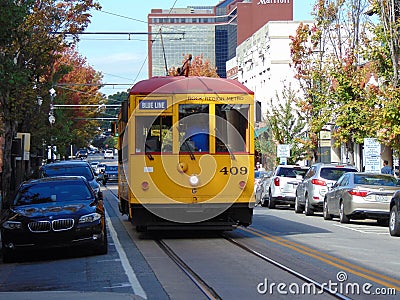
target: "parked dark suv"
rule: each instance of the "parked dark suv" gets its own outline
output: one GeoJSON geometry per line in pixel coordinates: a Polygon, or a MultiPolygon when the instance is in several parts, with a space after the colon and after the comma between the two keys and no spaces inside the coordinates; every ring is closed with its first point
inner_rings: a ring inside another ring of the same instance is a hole
{"type": "Polygon", "coordinates": [[[94,173],[93,169],[87,161],[79,161],[73,160],[71,161],[61,161],[47,164],[42,166],[39,171],[39,177],[42,178],[46,177],[63,176],[82,176],[86,178],[93,190],[97,193],[100,191],[100,184],[96,181],[98,179],[94,173]]]}

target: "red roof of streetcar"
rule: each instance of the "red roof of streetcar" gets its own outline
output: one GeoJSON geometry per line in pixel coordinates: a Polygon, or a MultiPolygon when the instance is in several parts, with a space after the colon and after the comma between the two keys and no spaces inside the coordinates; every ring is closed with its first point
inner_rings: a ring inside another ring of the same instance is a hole
{"type": "Polygon", "coordinates": [[[160,94],[249,94],[253,95],[253,92],[236,80],[207,77],[196,77],[174,76],[161,76],[159,77],[153,77],[149,79],[138,82],[130,89],[130,94],[141,94],[145,95],[153,93],[160,94]]]}

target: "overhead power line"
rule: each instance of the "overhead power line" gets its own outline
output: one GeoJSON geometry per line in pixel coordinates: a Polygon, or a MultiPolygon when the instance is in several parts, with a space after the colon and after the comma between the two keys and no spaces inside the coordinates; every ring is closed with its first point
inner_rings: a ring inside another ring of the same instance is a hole
{"type": "MultiPolygon", "coordinates": [[[[156,35],[159,33],[151,32],[79,32],[81,33],[69,32],[70,31],[64,32],[57,31],[55,32],[51,32],[51,34],[73,35],[129,35],[127,36],[134,35],[150,35],[154,34],[156,35]]],[[[165,32],[164,35],[166,34],[169,35],[185,35],[185,32],[165,32]]]]}
{"type": "Polygon", "coordinates": [[[92,86],[106,86],[108,85],[113,86],[117,85],[130,86],[133,84],[131,83],[97,83],[98,84],[94,83],[62,83],[54,85],[57,86],[92,86]]]}

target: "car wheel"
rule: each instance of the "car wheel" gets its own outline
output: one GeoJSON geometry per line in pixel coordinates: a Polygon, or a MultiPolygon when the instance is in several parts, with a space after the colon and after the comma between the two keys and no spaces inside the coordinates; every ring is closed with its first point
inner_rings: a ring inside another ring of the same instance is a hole
{"type": "Polygon", "coordinates": [[[295,213],[299,213],[298,214],[303,212],[303,210],[300,204],[299,203],[297,195],[296,194],[294,209],[295,213]]]}
{"type": "Polygon", "coordinates": [[[398,209],[396,205],[394,205],[391,209],[390,213],[389,226],[389,231],[391,236],[400,236],[400,232],[399,217],[398,209]]]}
{"type": "Polygon", "coordinates": [[[344,205],[343,201],[341,201],[340,206],[339,213],[340,223],[349,223],[350,219],[345,215],[344,210],[344,205]]]}
{"type": "Polygon", "coordinates": [[[275,202],[271,194],[272,193],[269,193],[269,197],[268,206],[269,209],[274,209],[275,207],[275,202]]]}
{"type": "Polygon", "coordinates": [[[305,214],[306,216],[310,216],[314,215],[314,210],[311,205],[309,201],[309,198],[307,194],[306,197],[305,210],[305,214]]]}
{"type": "Polygon", "coordinates": [[[108,253],[108,242],[106,226],[104,226],[103,238],[102,239],[99,245],[98,244],[95,250],[95,253],[98,255],[104,255],[108,253]]]}
{"type": "Polygon", "coordinates": [[[328,208],[328,204],[326,199],[325,198],[323,205],[323,216],[324,220],[332,220],[332,216],[333,215],[329,214],[328,208]]]}
{"type": "Polygon", "coordinates": [[[268,205],[269,200],[268,202],[267,200],[264,196],[261,200],[261,206],[263,207],[267,207],[268,205]]]}

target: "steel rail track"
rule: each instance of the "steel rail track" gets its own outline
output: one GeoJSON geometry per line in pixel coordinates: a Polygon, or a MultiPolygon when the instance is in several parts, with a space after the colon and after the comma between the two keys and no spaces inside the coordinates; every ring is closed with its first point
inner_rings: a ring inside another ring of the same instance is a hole
{"type": "Polygon", "coordinates": [[[351,300],[351,298],[337,292],[332,291],[323,284],[318,282],[311,278],[292,269],[257,251],[250,248],[244,244],[230,237],[225,234],[222,234],[222,237],[233,244],[254,255],[288,273],[308,283],[313,284],[320,289],[338,299],[351,300]]]}
{"type": "Polygon", "coordinates": [[[201,291],[208,299],[213,300],[222,300],[222,298],[216,293],[212,287],[211,287],[198,275],[182,260],[179,257],[164,241],[160,240],[154,240],[157,244],[172,260],[176,264],[192,281],[201,291]]]}
{"type": "MultiPolygon", "coordinates": [[[[167,256],[184,272],[199,289],[208,299],[213,300],[223,300],[215,291],[212,287],[211,287],[198,275],[181,259],[179,257],[165,242],[160,239],[155,239],[154,241],[167,256]]],[[[107,186],[105,186],[113,195],[117,197],[107,186]]]]}
{"type": "MultiPolygon", "coordinates": [[[[351,298],[337,292],[331,290],[321,283],[282,264],[271,258],[264,255],[257,251],[250,248],[244,244],[222,233],[221,236],[226,240],[233,244],[267,262],[308,283],[313,284],[328,294],[338,299],[347,300],[351,300],[351,298]]],[[[154,240],[157,244],[163,251],[192,281],[201,291],[208,299],[215,300],[222,300],[221,296],[219,296],[211,286],[210,286],[198,275],[163,241],[159,239],[154,240]]],[[[253,231],[249,227],[248,230],[253,231]]]]}

